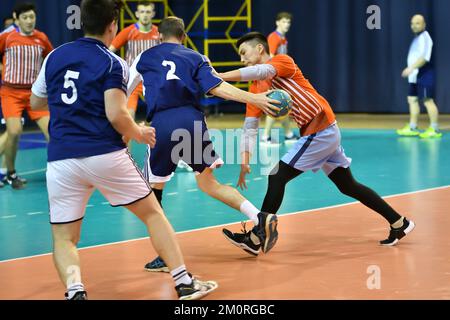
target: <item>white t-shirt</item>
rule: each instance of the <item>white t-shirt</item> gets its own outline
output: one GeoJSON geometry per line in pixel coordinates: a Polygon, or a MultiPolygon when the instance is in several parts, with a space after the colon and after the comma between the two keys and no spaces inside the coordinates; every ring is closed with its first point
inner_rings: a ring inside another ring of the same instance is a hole
{"type": "MultiPolygon", "coordinates": [[[[407,62],[409,67],[418,61],[418,59],[423,58],[430,63],[432,52],[433,42],[428,32],[424,31],[416,36],[413,40],[410,47],[407,62]]],[[[417,77],[420,69],[415,69],[408,78],[409,83],[417,83],[417,77]]]]}

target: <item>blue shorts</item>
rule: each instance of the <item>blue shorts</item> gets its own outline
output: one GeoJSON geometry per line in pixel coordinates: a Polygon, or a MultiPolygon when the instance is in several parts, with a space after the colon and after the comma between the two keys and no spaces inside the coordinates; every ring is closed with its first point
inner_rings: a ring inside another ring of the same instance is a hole
{"type": "Polygon", "coordinates": [[[432,98],[434,98],[435,90],[435,75],[434,71],[431,66],[427,65],[419,69],[419,73],[417,77],[417,83],[409,83],[408,96],[417,97],[421,100],[432,98]]]}
{"type": "Polygon", "coordinates": [[[305,172],[311,170],[315,172],[321,169],[328,175],[338,167],[348,168],[350,166],[352,159],[347,157],[341,145],[341,137],[339,128],[336,123],[327,128],[312,135],[301,137],[289,151],[282,157],[281,161],[298,170],[305,172]]]}
{"type": "Polygon", "coordinates": [[[421,100],[427,99],[434,98],[434,86],[432,85],[426,85],[410,83],[409,84],[408,96],[413,97],[417,97],[421,100]]]}
{"type": "Polygon", "coordinates": [[[198,174],[202,173],[206,168],[213,168],[220,167],[223,163],[222,159],[215,152],[209,136],[207,127],[203,113],[193,107],[185,106],[161,111],[154,114],[151,125],[156,131],[156,146],[152,149],[148,146],[144,167],[144,175],[149,182],[154,183],[161,183],[169,181],[175,172],[179,160],[183,160],[198,174]]]}

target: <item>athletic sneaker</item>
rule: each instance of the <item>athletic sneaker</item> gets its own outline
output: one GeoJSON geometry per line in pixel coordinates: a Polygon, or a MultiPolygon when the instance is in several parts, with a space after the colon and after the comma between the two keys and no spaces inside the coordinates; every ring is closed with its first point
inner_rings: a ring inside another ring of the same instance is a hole
{"type": "Polygon", "coordinates": [[[254,256],[258,256],[259,252],[261,248],[261,243],[255,244],[251,239],[251,235],[252,231],[251,230],[247,232],[245,225],[245,223],[242,223],[242,233],[234,233],[227,229],[222,230],[224,235],[231,243],[247,252],[248,253],[254,256]]]}
{"type": "Polygon", "coordinates": [[[380,241],[381,246],[382,245],[389,246],[393,246],[397,244],[399,240],[409,233],[415,228],[415,224],[413,221],[409,221],[405,218],[404,217],[404,222],[402,227],[396,229],[391,227],[390,233],[387,239],[380,241]]]}
{"type": "Polygon", "coordinates": [[[419,137],[425,139],[436,138],[440,138],[442,137],[442,133],[438,130],[433,129],[435,128],[429,127],[426,131],[420,134],[419,137]]]}
{"type": "Polygon", "coordinates": [[[10,175],[6,175],[3,179],[3,183],[5,184],[9,184],[11,185],[13,189],[21,189],[25,188],[26,180],[25,180],[21,178],[15,173],[14,173],[10,175]]]}
{"type": "Polygon", "coordinates": [[[252,232],[257,235],[261,242],[261,248],[264,253],[268,253],[273,247],[276,243],[278,239],[278,235],[277,228],[278,220],[277,215],[263,212],[259,212],[258,215],[259,224],[253,227],[252,232]]]}
{"type": "Polygon", "coordinates": [[[180,300],[196,300],[200,299],[213,291],[218,288],[217,282],[213,281],[201,281],[193,278],[191,285],[181,284],[175,287],[177,293],[180,300]]]}
{"type": "Polygon", "coordinates": [[[146,264],[144,268],[146,271],[153,272],[164,272],[169,273],[170,270],[169,269],[163,260],[158,256],[158,257],[154,259],[154,260],[146,264]]]}
{"type": "Polygon", "coordinates": [[[87,293],[86,291],[77,291],[74,296],[70,299],[68,299],[68,293],[65,293],[66,300],[88,300],[87,293]]]}
{"type": "Polygon", "coordinates": [[[3,188],[5,185],[0,179],[0,188],[3,188]]]}
{"type": "Polygon", "coordinates": [[[401,129],[399,129],[396,131],[398,135],[403,136],[419,136],[420,132],[417,128],[413,129],[411,128],[409,124],[407,124],[401,129]]]}

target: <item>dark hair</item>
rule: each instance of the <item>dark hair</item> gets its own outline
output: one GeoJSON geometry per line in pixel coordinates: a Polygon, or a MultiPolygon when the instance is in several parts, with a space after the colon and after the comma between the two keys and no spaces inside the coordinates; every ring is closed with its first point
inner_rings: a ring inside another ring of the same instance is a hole
{"type": "Polygon", "coordinates": [[[153,2],[149,1],[139,1],[137,5],[137,7],[140,6],[153,6],[154,9],[155,5],[153,2]]]}
{"type": "Polygon", "coordinates": [[[292,20],[292,14],[288,12],[281,12],[277,14],[276,21],[278,21],[284,18],[291,20],[292,20]]]}
{"type": "Polygon", "coordinates": [[[105,33],[106,27],[114,21],[118,20],[120,11],[122,5],[121,1],[117,0],[82,0],[81,5],[81,20],[84,32],[91,35],[102,35],[105,33]]]}
{"type": "Polygon", "coordinates": [[[27,2],[24,2],[16,4],[13,10],[13,12],[16,16],[16,18],[19,18],[19,15],[25,12],[32,10],[36,13],[36,8],[34,4],[32,3],[27,2]]]}
{"type": "Polygon", "coordinates": [[[237,42],[237,47],[238,47],[245,42],[252,42],[253,45],[262,44],[266,52],[266,53],[270,53],[269,48],[268,42],[266,36],[259,32],[250,32],[241,37],[237,42]]]}
{"type": "Polygon", "coordinates": [[[180,18],[175,16],[170,16],[165,18],[160,22],[160,23],[158,27],[159,33],[163,34],[163,38],[175,37],[178,39],[182,39],[185,34],[185,28],[183,19],[180,18]]]}

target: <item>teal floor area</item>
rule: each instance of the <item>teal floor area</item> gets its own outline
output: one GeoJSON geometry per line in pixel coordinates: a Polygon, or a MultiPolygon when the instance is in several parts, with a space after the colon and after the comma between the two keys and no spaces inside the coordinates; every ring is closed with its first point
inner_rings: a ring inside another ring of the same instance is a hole
{"type": "MultiPolygon", "coordinates": [[[[421,140],[417,138],[399,138],[393,131],[381,130],[349,130],[342,130],[342,144],[347,155],[353,159],[352,170],[355,177],[361,182],[368,185],[383,196],[397,194],[441,186],[450,185],[450,136],[447,132],[440,140],[421,140]]],[[[17,166],[19,173],[29,180],[26,190],[13,190],[8,186],[0,190],[0,260],[4,260],[51,252],[52,248],[50,224],[48,218],[48,204],[45,180],[46,150],[41,137],[23,135],[23,142],[38,143],[37,147],[28,146],[18,152],[17,166]]],[[[165,212],[177,232],[241,221],[246,217],[221,203],[209,197],[197,189],[194,173],[178,172],[164,190],[163,204],[165,212]]],[[[86,211],[79,247],[83,247],[138,238],[146,236],[146,230],[142,223],[124,208],[112,208],[97,191],[92,197],[86,211]]],[[[352,202],[355,200],[340,194],[335,187],[322,172],[314,174],[309,172],[292,181],[288,186],[280,213],[288,213],[352,202]]],[[[262,204],[267,185],[267,171],[291,145],[281,144],[280,148],[261,146],[259,150],[262,154],[272,155],[271,161],[263,161],[267,165],[256,164],[252,166],[252,172],[248,177],[248,189],[242,193],[258,207],[262,204]]],[[[227,165],[215,171],[219,182],[235,185],[237,181],[240,167],[230,153],[217,148],[218,152],[225,158],[227,165]]],[[[145,151],[145,147],[141,145],[133,145],[132,152],[138,164],[142,165],[145,151]]],[[[237,154],[235,142],[234,149],[230,143],[227,148],[237,154]]],[[[264,160],[268,157],[259,157],[264,160]]]]}

